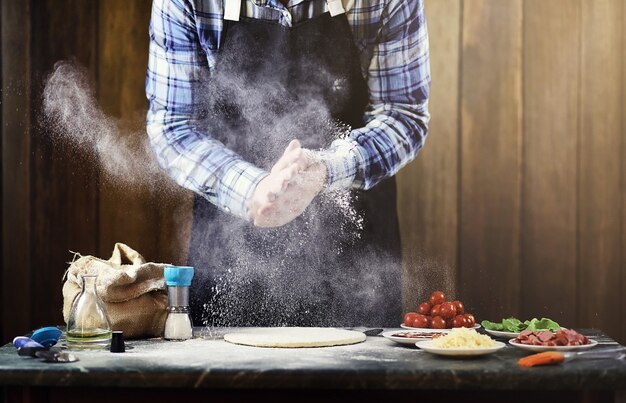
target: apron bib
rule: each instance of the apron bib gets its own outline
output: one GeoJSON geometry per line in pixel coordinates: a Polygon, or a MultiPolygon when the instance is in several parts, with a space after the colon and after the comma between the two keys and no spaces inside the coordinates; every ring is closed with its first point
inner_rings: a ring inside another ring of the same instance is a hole
{"type": "MultiPolygon", "coordinates": [[[[195,198],[188,264],[197,268],[191,291],[191,311],[195,325],[222,326],[397,326],[401,318],[401,263],[395,181],[390,178],[368,191],[334,192],[318,196],[302,215],[284,227],[263,229],[221,211],[199,195],[195,198]]],[[[245,18],[239,21],[225,21],[224,36],[214,72],[207,82],[204,116],[206,127],[215,137],[248,161],[269,170],[292,138],[299,138],[306,149],[326,148],[343,131],[364,126],[363,115],[368,102],[368,88],[360,69],[359,55],[345,13],[334,16],[326,13],[288,28],[271,21],[245,18]]]]}

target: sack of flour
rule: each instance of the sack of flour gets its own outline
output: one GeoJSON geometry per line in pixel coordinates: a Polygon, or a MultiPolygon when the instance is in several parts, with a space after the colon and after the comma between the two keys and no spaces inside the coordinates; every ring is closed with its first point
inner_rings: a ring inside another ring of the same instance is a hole
{"type": "Polygon", "coordinates": [[[168,297],[163,272],[165,264],[147,263],[139,253],[123,243],[116,243],[110,260],[105,260],[92,256],[82,256],[71,263],[66,275],[66,280],[63,287],[63,316],[67,324],[73,303],[81,292],[81,282],[80,275],[89,274],[98,276],[96,283],[97,292],[103,302],[113,330],[120,330],[124,332],[124,338],[158,337],[162,335],[167,314],[168,297]]]}

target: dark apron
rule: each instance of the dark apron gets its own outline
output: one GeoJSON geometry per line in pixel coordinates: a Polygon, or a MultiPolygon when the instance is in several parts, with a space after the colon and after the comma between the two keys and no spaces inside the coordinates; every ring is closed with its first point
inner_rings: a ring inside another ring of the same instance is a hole
{"type": "MultiPolygon", "coordinates": [[[[191,311],[195,326],[398,326],[401,320],[401,263],[399,234],[396,210],[396,185],[392,178],[367,191],[331,192],[318,196],[303,215],[283,227],[264,229],[221,211],[199,195],[195,200],[188,264],[197,268],[191,291],[191,311]]],[[[245,19],[238,22],[225,21],[224,35],[215,70],[206,87],[203,114],[207,130],[248,161],[269,170],[292,138],[300,139],[304,147],[315,149],[328,147],[342,129],[362,127],[364,111],[368,102],[368,89],[360,69],[359,55],[345,14],[333,17],[327,13],[289,28],[265,20],[245,19]]]]}

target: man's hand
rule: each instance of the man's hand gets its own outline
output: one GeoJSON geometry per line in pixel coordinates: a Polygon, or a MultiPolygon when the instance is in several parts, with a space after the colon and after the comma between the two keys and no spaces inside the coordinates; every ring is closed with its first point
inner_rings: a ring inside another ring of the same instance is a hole
{"type": "Polygon", "coordinates": [[[326,167],[321,163],[314,160],[306,150],[301,148],[299,141],[294,140],[289,145],[282,156],[273,167],[270,174],[258,184],[252,197],[248,202],[248,215],[257,227],[275,227],[285,225],[303,213],[306,208],[322,189],[326,180],[326,167]]]}

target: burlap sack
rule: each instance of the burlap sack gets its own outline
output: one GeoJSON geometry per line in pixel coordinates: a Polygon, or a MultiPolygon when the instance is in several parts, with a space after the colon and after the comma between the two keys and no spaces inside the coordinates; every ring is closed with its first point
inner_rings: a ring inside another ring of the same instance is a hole
{"type": "Polygon", "coordinates": [[[103,301],[113,330],[122,330],[125,338],[157,337],[162,335],[167,314],[167,293],[165,280],[163,274],[164,264],[146,263],[145,259],[137,252],[125,244],[116,243],[111,257],[108,261],[91,256],[83,256],[73,261],[66,273],[67,277],[63,287],[63,313],[65,322],[68,322],[71,307],[81,291],[81,274],[94,274],[98,276],[96,283],[97,293],[103,301]]]}

